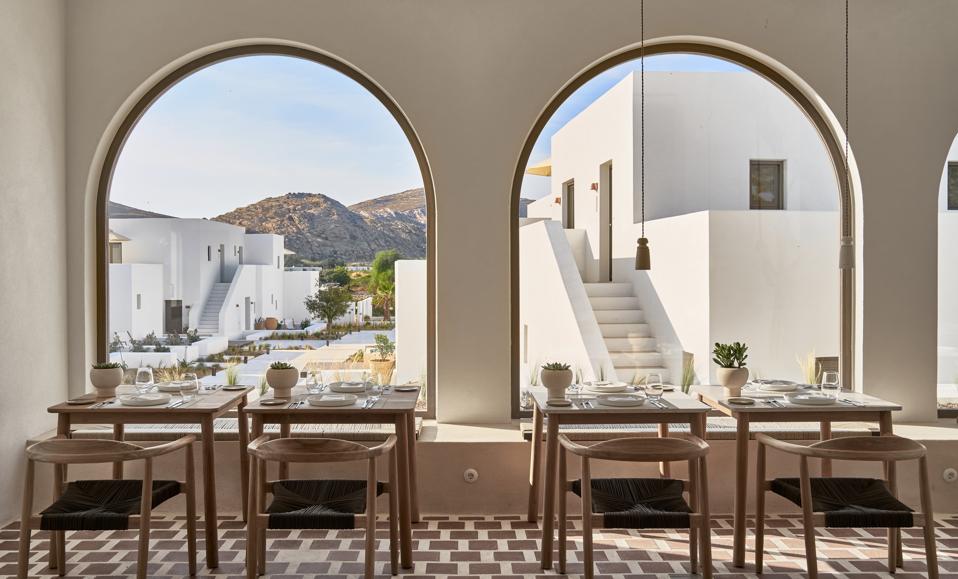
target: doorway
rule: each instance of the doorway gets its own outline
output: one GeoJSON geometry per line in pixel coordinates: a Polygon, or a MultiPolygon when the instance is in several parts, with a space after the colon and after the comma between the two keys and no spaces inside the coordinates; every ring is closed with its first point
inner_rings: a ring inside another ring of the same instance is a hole
{"type": "Polygon", "coordinates": [[[244,325],[244,329],[248,331],[252,329],[251,327],[252,311],[252,304],[251,297],[245,297],[244,310],[245,314],[244,325]]]}
{"type": "Polygon", "coordinates": [[[575,229],[575,193],[574,180],[570,180],[562,184],[562,195],[561,199],[562,217],[562,224],[564,229],[575,229]]]}
{"type": "Polygon", "coordinates": [[[225,248],[225,244],[220,244],[218,249],[219,257],[219,282],[224,283],[228,281],[226,278],[226,271],[225,248]]]}
{"type": "Polygon", "coordinates": [[[164,317],[164,328],[167,333],[179,334],[183,332],[183,313],[182,300],[165,300],[164,317]]]}
{"type": "Polygon", "coordinates": [[[612,185],[612,162],[608,161],[600,166],[599,195],[598,203],[599,211],[599,282],[612,282],[612,210],[613,196],[612,185]]]}

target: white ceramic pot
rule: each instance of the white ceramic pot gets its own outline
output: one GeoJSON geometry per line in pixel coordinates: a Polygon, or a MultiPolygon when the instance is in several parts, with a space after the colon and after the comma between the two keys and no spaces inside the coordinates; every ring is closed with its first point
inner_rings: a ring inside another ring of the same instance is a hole
{"type": "Polygon", "coordinates": [[[90,380],[96,391],[97,398],[113,398],[116,394],[116,388],[122,383],[124,375],[124,370],[120,367],[115,368],[102,368],[104,369],[91,368],[90,373],[90,380]]]}
{"type": "Polygon", "coordinates": [[[549,395],[549,399],[561,399],[565,398],[567,388],[572,384],[573,376],[571,369],[563,370],[548,370],[543,368],[540,372],[540,380],[547,390],[549,395]]]}
{"type": "Polygon", "coordinates": [[[268,384],[274,391],[274,397],[279,398],[286,398],[290,397],[292,388],[296,386],[300,373],[297,368],[279,369],[268,368],[266,374],[266,379],[268,384]]]}
{"type": "Polygon", "coordinates": [[[740,396],[742,388],[748,380],[749,373],[747,368],[718,368],[717,373],[717,379],[720,385],[724,386],[726,395],[730,397],[735,396],[740,396]]]}

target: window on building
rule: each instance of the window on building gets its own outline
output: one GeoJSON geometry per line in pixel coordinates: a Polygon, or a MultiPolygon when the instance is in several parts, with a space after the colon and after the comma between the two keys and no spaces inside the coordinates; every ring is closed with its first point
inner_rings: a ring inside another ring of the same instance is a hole
{"type": "Polygon", "coordinates": [[[781,210],[785,209],[784,196],[784,161],[752,160],[750,164],[750,210],[781,210]]]}
{"type": "Polygon", "coordinates": [[[109,242],[109,264],[122,264],[122,244],[119,242],[109,242]]]}
{"type": "Polygon", "coordinates": [[[136,309],[141,311],[142,307],[142,296],[139,292],[136,295],[136,309]]]}
{"type": "Polygon", "coordinates": [[[212,260],[212,246],[207,246],[207,256],[208,262],[211,262],[212,260]]]}
{"type": "Polygon", "coordinates": [[[276,265],[277,269],[281,269],[281,256],[277,256],[276,259],[276,265]]]}
{"type": "Polygon", "coordinates": [[[947,210],[958,210],[958,162],[952,162],[948,164],[947,201],[947,210]]]}

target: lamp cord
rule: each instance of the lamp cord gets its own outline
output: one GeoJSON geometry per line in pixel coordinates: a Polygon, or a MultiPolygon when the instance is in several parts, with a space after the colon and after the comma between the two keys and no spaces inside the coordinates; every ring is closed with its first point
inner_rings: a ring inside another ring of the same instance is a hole
{"type": "Polygon", "coordinates": [[[644,21],[644,0],[640,0],[640,60],[641,66],[640,70],[641,88],[640,123],[641,143],[640,147],[641,165],[641,237],[645,238],[645,179],[646,175],[645,170],[645,73],[644,50],[645,44],[644,21]]]}

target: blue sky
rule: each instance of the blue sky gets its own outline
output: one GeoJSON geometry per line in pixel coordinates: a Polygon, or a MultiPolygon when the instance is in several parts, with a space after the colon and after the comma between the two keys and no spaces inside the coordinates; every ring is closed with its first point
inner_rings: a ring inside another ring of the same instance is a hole
{"type": "MultiPolygon", "coordinates": [[[[211,217],[259,200],[293,191],[323,193],[347,204],[423,185],[412,148],[393,117],[372,95],[348,77],[316,63],[284,56],[252,56],[222,62],[192,74],[170,89],[149,108],[131,134],[119,158],[111,190],[112,201],[179,217],[211,217]]],[[[555,131],[639,65],[636,60],[605,71],[575,92],[554,114],[537,141],[529,161],[534,163],[549,156],[550,138],[555,131]]],[[[647,71],[733,71],[741,68],[717,59],[690,55],[666,55],[647,58],[647,71]]],[[[522,195],[537,199],[548,192],[548,177],[526,177],[522,195]]]]}

